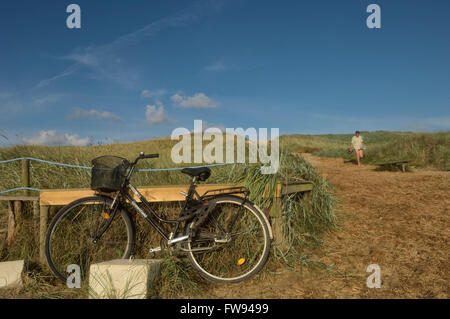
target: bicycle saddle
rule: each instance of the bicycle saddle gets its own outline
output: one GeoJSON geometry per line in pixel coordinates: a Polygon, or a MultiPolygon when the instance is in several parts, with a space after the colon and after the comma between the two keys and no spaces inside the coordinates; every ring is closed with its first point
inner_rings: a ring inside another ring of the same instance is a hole
{"type": "Polygon", "coordinates": [[[201,167],[199,168],[184,168],[180,171],[183,173],[188,175],[192,177],[198,177],[200,181],[205,181],[209,178],[211,174],[211,170],[207,167],[201,167]]]}

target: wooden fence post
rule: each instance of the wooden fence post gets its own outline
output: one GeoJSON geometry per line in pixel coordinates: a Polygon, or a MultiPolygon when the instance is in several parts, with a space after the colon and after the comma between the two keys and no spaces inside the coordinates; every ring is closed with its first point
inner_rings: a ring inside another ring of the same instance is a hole
{"type": "MultiPolygon", "coordinates": [[[[30,161],[27,159],[22,159],[22,187],[30,187],[30,161]]],[[[30,195],[30,191],[26,189],[25,193],[26,197],[30,195]]]]}
{"type": "Polygon", "coordinates": [[[274,201],[271,214],[274,218],[272,220],[272,225],[274,240],[275,245],[276,245],[282,250],[286,250],[287,246],[283,224],[284,224],[283,220],[282,199],[278,197],[274,199],[274,201]]]}
{"type": "Polygon", "coordinates": [[[44,264],[46,260],[45,255],[45,241],[47,228],[47,224],[49,211],[49,206],[40,206],[40,221],[39,242],[39,248],[40,258],[39,256],[40,263],[44,264]]]}
{"type": "Polygon", "coordinates": [[[9,247],[12,244],[13,240],[19,229],[20,225],[23,221],[23,205],[22,201],[18,200],[10,201],[12,200],[8,201],[8,229],[7,242],[9,247]]]}
{"type": "Polygon", "coordinates": [[[8,201],[8,217],[7,236],[7,242],[8,246],[11,244],[14,236],[15,226],[14,207],[14,202],[12,201],[8,201]]]}
{"type": "Polygon", "coordinates": [[[273,220],[272,225],[274,240],[275,245],[279,247],[282,250],[286,249],[285,233],[283,228],[283,203],[282,198],[283,194],[282,188],[283,186],[280,182],[277,186],[274,196],[274,199],[272,207],[271,216],[274,217],[273,220]]]}
{"type": "Polygon", "coordinates": [[[16,227],[16,233],[23,224],[24,220],[24,204],[22,201],[18,200],[14,201],[14,212],[16,227]]]}

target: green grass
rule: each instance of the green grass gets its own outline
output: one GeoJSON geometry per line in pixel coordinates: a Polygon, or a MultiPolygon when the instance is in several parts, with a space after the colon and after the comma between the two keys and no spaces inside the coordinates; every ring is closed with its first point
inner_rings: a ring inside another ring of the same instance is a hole
{"type": "MultiPolygon", "coordinates": [[[[378,164],[405,160],[410,162],[411,165],[442,170],[450,170],[450,132],[426,133],[396,132],[377,131],[373,132],[361,132],[367,147],[363,163],[370,164],[378,164]]],[[[353,134],[337,134],[335,135],[294,135],[284,136],[282,140],[283,144],[290,150],[297,153],[305,152],[324,157],[338,157],[347,160],[354,159],[355,154],[346,154],[353,134]]]]}
{"type": "MultiPolygon", "coordinates": [[[[251,189],[251,199],[264,209],[274,207],[273,197],[261,194],[272,195],[278,180],[285,183],[302,179],[314,182],[314,188],[311,192],[287,196],[282,200],[283,214],[278,220],[282,225],[283,245],[273,245],[271,256],[262,274],[256,280],[281,269],[290,269],[296,266],[316,267],[309,257],[312,250],[321,245],[324,236],[337,227],[334,209],[336,199],[330,195],[330,186],[299,153],[306,152],[321,156],[353,159],[354,154],[346,154],[352,134],[332,135],[290,135],[281,137],[281,158],[280,169],[276,175],[261,175],[259,164],[214,167],[208,183],[243,183],[251,189]]],[[[445,170],[450,170],[450,132],[432,133],[407,133],[378,131],[374,132],[362,132],[367,146],[363,163],[378,163],[407,160],[416,166],[445,170]]],[[[118,155],[132,160],[141,152],[162,154],[160,158],[141,162],[138,168],[161,168],[174,167],[170,157],[170,150],[175,143],[167,138],[139,142],[86,147],[17,146],[0,149],[0,160],[29,156],[58,162],[90,166],[93,158],[103,155],[118,155]]],[[[25,218],[13,245],[0,251],[0,260],[25,259],[28,268],[24,286],[16,295],[37,298],[83,298],[87,296],[84,290],[76,292],[59,284],[46,268],[38,265],[38,244],[37,233],[37,229],[31,217],[32,207],[27,203],[25,218]]],[[[159,257],[163,259],[162,275],[150,295],[155,298],[185,297],[196,293],[205,285],[210,285],[200,278],[185,260],[166,253],[159,257]]],[[[89,188],[91,171],[60,167],[31,161],[31,187],[43,189],[72,188],[89,188]]],[[[176,171],[169,172],[135,173],[132,183],[141,186],[154,185],[189,184],[190,178],[176,171]]],[[[136,218],[137,228],[137,258],[152,258],[148,254],[148,247],[160,246],[160,239],[141,218],[136,218]]],[[[21,162],[0,165],[0,191],[21,186],[21,162]]],[[[153,204],[168,217],[175,217],[180,210],[180,203],[153,204]]],[[[0,229],[6,227],[6,202],[0,202],[0,229]]],[[[58,208],[54,207],[52,216],[58,208]]]]}
{"type": "MultiPolygon", "coordinates": [[[[329,186],[301,156],[293,155],[283,147],[281,157],[281,167],[277,175],[261,175],[260,170],[261,164],[254,164],[219,167],[214,167],[208,183],[242,183],[248,186],[251,192],[251,199],[264,209],[273,206],[273,199],[262,194],[273,195],[277,180],[287,181],[303,179],[313,181],[316,186],[310,194],[284,198],[283,203],[288,215],[281,221],[286,224],[284,234],[289,245],[288,249],[274,245],[272,255],[266,269],[277,268],[297,263],[305,249],[319,244],[324,234],[334,228],[335,224],[333,206],[334,200],[329,194],[329,186]]],[[[141,162],[138,168],[166,168],[175,166],[170,159],[170,151],[175,142],[166,138],[162,139],[120,144],[86,147],[66,147],[16,146],[8,148],[0,148],[0,160],[27,156],[58,162],[89,166],[93,158],[103,155],[116,155],[132,160],[142,151],[146,153],[161,153],[160,158],[141,162]]],[[[180,259],[165,255],[159,284],[151,296],[158,298],[181,297],[186,296],[186,292],[196,292],[199,286],[209,284],[200,278],[184,259],[180,259]]],[[[31,186],[41,189],[88,188],[90,184],[90,170],[59,167],[31,161],[31,186]]],[[[0,254],[0,260],[26,259],[33,262],[37,260],[37,238],[28,234],[37,234],[31,221],[31,207],[27,206],[28,226],[21,228],[14,244],[0,254]]],[[[154,185],[187,184],[191,181],[189,177],[176,171],[167,172],[135,173],[132,183],[139,186],[154,185]]],[[[149,258],[148,249],[160,245],[160,239],[142,218],[136,217],[137,237],[136,258],[149,258]]],[[[20,186],[21,162],[14,162],[0,166],[0,191],[20,186]]],[[[168,217],[175,217],[180,212],[180,203],[153,204],[168,217]]],[[[36,286],[31,283],[26,287],[31,287],[26,293],[40,297],[53,297],[55,293],[47,288],[55,281],[51,280],[44,291],[36,291],[36,286]]],[[[41,281],[48,277],[48,271],[33,271],[33,278],[37,278],[41,281]]],[[[0,221],[4,221],[6,207],[4,201],[0,207],[0,221]]],[[[58,210],[56,206],[50,217],[58,210]]],[[[73,294],[77,299],[81,295],[73,294]]]]}
{"type": "MultiPolygon", "coordinates": [[[[314,188],[311,192],[287,196],[282,200],[283,214],[281,218],[283,245],[274,245],[270,259],[262,275],[281,268],[289,269],[296,266],[310,266],[309,257],[312,249],[321,245],[323,237],[335,228],[337,221],[334,213],[335,199],[330,194],[330,186],[298,153],[307,152],[322,156],[353,159],[354,154],[346,154],[352,134],[333,135],[290,135],[281,137],[281,158],[280,169],[276,175],[261,175],[259,164],[214,167],[208,183],[243,183],[251,189],[251,200],[264,209],[274,206],[273,195],[277,181],[286,183],[302,179],[314,182],[314,188]]],[[[407,133],[378,131],[374,132],[362,132],[367,146],[363,163],[379,163],[406,160],[419,167],[427,167],[444,170],[450,170],[450,133],[407,133]]],[[[161,139],[119,144],[85,147],[16,146],[7,148],[0,148],[0,160],[29,156],[59,162],[89,166],[93,158],[103,155],[118,155],[132,160],[141,152],[162,154],[160,158],[141,162],[138,168],[161,168],[174,167],[170,157],[170,150],[175,143],[166,137],[161,139]]],[[[37,234],[37,229],[31,218],[32,206],[27,204],[25,219],[13,246],[0,252],[0,260],[25,259],[28,265],[33,265],[27,276],[27,282],[21,293],[38,298],[54,298],[63,297],[80,298],[87,297],[83,293],[70,291],[57,284],[47,269],[41,267],[36,263],[38,254],[38,238],[28,234],[37,234]]],[[[160,280],[152,292],[152,298],[182,297],[199,291],[202,286],[210,284],[200,278],[184,259],[164,254],[160,280]]],[[[31,187],[43,189],[70,188],[89,188],[91,171],[60,167],[31,161],[31,187]]],[[[141,186],[151,185],[188,184],[191,178],[176,171],[169,172],[135,173],[132,183],[141,186]]],[[[137,258],[152,258],[148,254],[148,247],[160,246],[160,239],[141,218],[136,218],[137,228],[137,258]]],[[[0,165],[0,191],[21,186],[21,162],[0,165]]],[[[154,204],[167,217],[175,217],[180,210],[180,203],[154,204]]],[[[0,230],[6,223],[6,205],[4,201],[0,205],[0,230]]]]}

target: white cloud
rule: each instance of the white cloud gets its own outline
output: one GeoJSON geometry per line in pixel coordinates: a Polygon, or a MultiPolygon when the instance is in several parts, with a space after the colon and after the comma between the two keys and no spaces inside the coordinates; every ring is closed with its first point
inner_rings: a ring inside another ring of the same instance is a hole
{"type": "Polygon", "coordinates": [[[71,135],[64,133],[58,133],[53,130],[46,131],[40,131],[39,135],[29,138],[21,138],[25,144],[36,145],[59,146],[59,145],[80,146],[85,146],[89,145],[89,138],[80,138],[77,134],[71,135]]]}
{"type": "Polygon", "coordinates": [[[120,117],[110,112],[106,111],[101,111],[93,109],[89,110],[82,109],[80,108],[76,108],[74,113],[67,116],[71,119],[74,119],[82,117],[87,117],[97,119],[107,119],[112,120],[121,121],[120,117]]]}
{"type": "Polygon", "coordinates": [[[167,93],[167,91],[163,89],[159,89],[154,91],[144,90],[141,92],[141,96],[143,97],[148,98],[154,97],[161,96],[167,93]]]}
{"type": "Polygon", "coordinates": [[[172,101],[177,105],[184,108],[215,108],[217,105],[214,101],[203,93],[197,93],[192,96],[184,96],[179,93],[175,93],[171,98],[172,101]]]}
{"type": "Polygon", "coordinates": [[[147,105],[146,108],[146,120],[148,123],[155,124],[164,122],[169,120],[169,119],[165,113],[164,109],[164,105],[159,101],[158,102],[157,100],[156,105],[147,105]]]}

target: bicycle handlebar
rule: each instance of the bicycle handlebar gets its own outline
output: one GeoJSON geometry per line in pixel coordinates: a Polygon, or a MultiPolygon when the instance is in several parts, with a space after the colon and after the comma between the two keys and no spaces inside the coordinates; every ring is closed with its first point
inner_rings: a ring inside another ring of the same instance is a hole
{"type": "Polygon", "coordinates": [[[155,153],[157,154],[152,154],[146,155],[142,153],[141,154],[139,157],[139,159],[143,159],[158,158],[159,156],[159,154],[155,153]]]}
{"type": "Polygon", "coordinates": [[[141,152],[140,154],[135,160],[132,164],[134,165],[132,166],[136,165],[139,160],[143,159],[158,158],[159,156],[159,154],[153,154],[145,155],[144,152],[141,152]]]}

